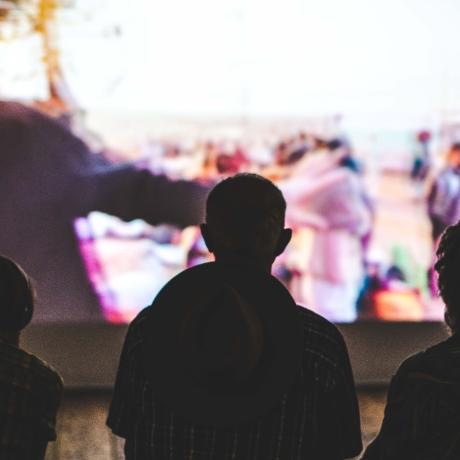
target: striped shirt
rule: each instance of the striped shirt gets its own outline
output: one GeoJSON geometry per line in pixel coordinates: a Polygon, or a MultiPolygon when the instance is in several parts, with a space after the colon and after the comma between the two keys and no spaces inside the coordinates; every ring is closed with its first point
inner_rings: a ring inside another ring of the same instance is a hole
{"type": "Polygon", "coordinates": [[[0,459],[5,460],[22,460],[43,458],[44,450],[48,441],[56,439],[55,425],[57,412],[61,397],[63,385],[59,374],[45,363],[36,357],[13,345],[0,341],[0,459]]]}
{"type": "Polygon", "coordinates": [[[146,318],[146,308],[130,325],[122,352],[115,386],[107,423],[114,433],[126,439],[125,454],[128,460],[150,459],[191,460],[259,460],[342,459],[358,455],[362,448],[359,414],[353,379],[346,346],[340,333],[333,325],[318,315],[299,306],[299,318],[304,326],[304,338],[302,362],[292,388],[269,414],[246,424],[225,428],[197,425],[174,414],[156,398],[149,380],[145,377],[142,365],[142,324],[146,318]]]}
{"type": "Polygon", "coordinates": [[[460,460],[460,338],[457,334],[447,340],[409,358],[402,364],[393,378],[389,388],[384,420],[379,434],[366,451],[363,460],[460,460]]]}

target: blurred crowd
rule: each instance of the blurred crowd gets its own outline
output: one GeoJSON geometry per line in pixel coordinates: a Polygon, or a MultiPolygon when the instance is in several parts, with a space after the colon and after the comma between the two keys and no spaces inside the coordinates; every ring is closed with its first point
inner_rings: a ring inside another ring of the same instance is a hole
{"type": "MultiPolygon", "coordinates": [[[[274,266],[275,273],[289,288],[298,302],[312,308],[334,322],[351,322],[358,318],[377,318],[391,320],[423,320],[433,299],[437,296],[433,269],[415,262],[409,248],[396,242],[390,246],[390,252],[383,257],[376,256],[378,245],[373,237],[379,198],[369,191],[366,167],[354,153],[351,143],[345,135],[324,136],[302,131],[268,144],[256,144],[228,141],[180,142],[150,141],[143,149],[137,166],[157,175],[165,175],[172,179],[185,179],[211,186],[221,179],[242,171],[259,173],[273,181],[280,187],[287,200],[287,225],[293,229],[293,241],[274,266]]],[[[441,167],[434,167],[431,132],[421,131],[415,135],[415,155],[412,167],[402,172],[403,179],[424,204],[417,204],[425,207],[432,229],[433,254],[442,231],[460,218],[460,143],[452,145],[441,167]]],[[[120,234],[127,232],[146,237],[156,246],[148,251],[152,256],[151,269],[165,276],[158,276],[159,284],[181,269],[208,260],[209,256],[197,227],[179,229],[162,225],[153,229],[140,225],[111,222],[108,227],[120,234]]],[[[98,216],[92,216],[99,229],[106,226],[98,216]]]]}

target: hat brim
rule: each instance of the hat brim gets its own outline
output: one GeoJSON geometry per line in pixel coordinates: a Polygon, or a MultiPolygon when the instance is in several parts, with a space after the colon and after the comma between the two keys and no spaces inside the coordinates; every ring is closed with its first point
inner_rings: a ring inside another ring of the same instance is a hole
{"type": "Polygon", "coordinates": [[[157,296],[149,309],[144,334],[144,366],[157,398],[176,414],[196,423],[215,426],[225,426],[242,423],[258,418],[280,403],[284,394],[288,391],[299,369],[302,350],[302,330],[297,306],[286,288],[274,277],[260,270],[243,266],[231,266],[213,262],[200,265],[184,271],[167,283],[157,296]],[[191,309],[225,284],[229,284],[236,290],[253,306],[263,325],[265,342],[271,348],[262,370],[261,378],[242,390],[214,392],[198,384],[190,370],[180,337],[180,330],[183,319],[191,309]]]}

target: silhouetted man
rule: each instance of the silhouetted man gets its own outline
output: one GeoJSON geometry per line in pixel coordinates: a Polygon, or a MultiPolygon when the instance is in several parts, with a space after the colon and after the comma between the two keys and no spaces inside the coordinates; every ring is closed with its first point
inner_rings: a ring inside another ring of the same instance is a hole
{"type": "Polygon", "coordinates": [[[34,110],[17,103],[0,101],[0,223],[0,252],[17,260],[34,280],[38,293],[35,317],[39,320],[60,321],[64,320],[79,321],[101,318],[99,302],[89,283],[73,226],[76,217],[85,216],[92,211],[101,211],[129,221],[140,217],[151,224],[170,223],[182,227],[202,222],[207,188],[193,182],[173,181],[127,164],[115,165],[99,154],[92,153],[84,143],[58,122],[34,110]]]}
{"type": "Polygon", "coordinates": [[[0,256],[0,459],[5,460],[44,459],[48,442],[56,439],[55,424],[62,391],[62,381],[58,373],[41,360],[19,348],[20,333],[32,319],[34,307],[34,294],[30,279],[18,265],[8,258],[0,256]]]}
{"type": "Polygon", "coordinates": [[[438,275],[438,283],[439,293],[445,305],[445,321],[451,333],[449,338],[407,358],[400,366],[390,383],[384,417],[380,431],[363,456],[362,460],[455,460],[460,458],[460,291],[458,282],[460,269],[460,221],[445,230],[441,237],[437,251],[437,260],[434,267],[438,275]]]}
{"type": "Polygon", "coordinates": [[[165,458],[190,460],[253,459],[343,459],[358,455],[361,449],[360,422],[351,369],[344,341],[335,327],[319,315],[296,305],[289,293],[270,273],[272,264],[290,241],[292,231],[284,227],[286,204],[281,192],[269,181],[254,174],[242,174],[222,181],[209,193],[206,209],[206,223],[201,227],[206,244],[217,260],[184,271],[167,284],[149,307],[142,311],[130,325],[124,345],[107,423],[114,433],[126,439],[125,454],[127,459],[165,458]]]}

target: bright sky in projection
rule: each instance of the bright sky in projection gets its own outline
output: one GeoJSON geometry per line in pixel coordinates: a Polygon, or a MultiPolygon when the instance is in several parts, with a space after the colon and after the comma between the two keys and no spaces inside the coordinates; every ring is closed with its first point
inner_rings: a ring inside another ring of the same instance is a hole
{"type": "Polygon", "coordinates": [[[204,0],[169,0],[165,2],[146,0],[130,0],[129,5],[123,0],[76,0],[76,13],[64,12],[60,20],[60,37],[65,75],[77,100],[88,109],[149,111],[160,114],[233,115],[309,115],[339,113],[361,117],[376,113],[393,120],[425,117],[440,110],[460,108],[460,61],[457,57],[457,23],[460,16],[460,2],[456,0],[204,0]],[[110,33],[115,27],[120,34],[110,33]]]}

